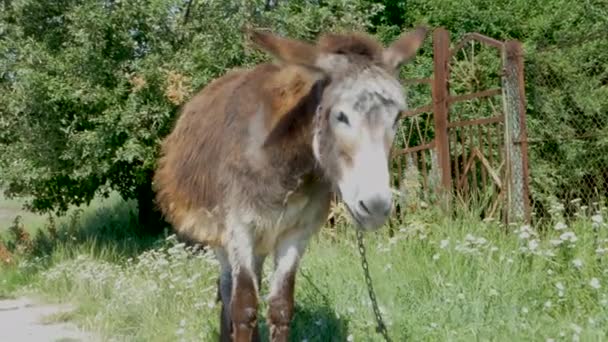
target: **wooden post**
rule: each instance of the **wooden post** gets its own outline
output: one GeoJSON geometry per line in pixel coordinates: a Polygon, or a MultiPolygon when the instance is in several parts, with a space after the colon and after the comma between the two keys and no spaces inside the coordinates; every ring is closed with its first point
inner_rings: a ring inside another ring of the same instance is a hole
{"type": "Polygon", "coordinates": [[[527,135],[525,121],[526,108],[524,74],[523,51],[521,43],[517,41],[507,41],[504,45],[502,56],[504,72],[502,79],[502,88],[505,131],[505,157],[507,170],[506,195],[507,223],[530,222],[528,174],[527,135]]]}
{"type": "Polygon", "coordinates": [[[437,159],[439,164],[441,177],[440,197],[444,199],[443,203],[447,209],[451,192],[450,152],[448,134],[448,118],[449,106],[448,102],[449,92],[449,72],[448,68],[450,55],[450,39],[449,32],[443,28],[437,28],[433,33],[434,69],[434,74],[432,91],[435,132],[435,146],[437,153],[437,159]]]}

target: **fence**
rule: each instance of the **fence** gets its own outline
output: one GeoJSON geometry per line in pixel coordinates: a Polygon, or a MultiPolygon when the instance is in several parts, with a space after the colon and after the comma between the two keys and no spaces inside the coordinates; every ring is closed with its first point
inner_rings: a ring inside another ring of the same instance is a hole
{"type": "MultiPolygon", "coordinates": [[[[506,222],[558,222],[581,213],[592,214],[606,207],[608,192],[608,75],[579,56],[580,46],[571,46],[570,69],[564,70],[563,59],[554,58],[560,47],[552,46],[540,51],[530,47],[525,55],[519,41],[501,41],[476,33],[468,33],[453,44],[446,29],[436,28],[426,43],[432,47],[432,59],[423,51],[409,67],[410,71],[402,80],[406,87],[411,108],[402,114],[402,121],[392,153],[393,186],[403,195],[397,202],[395,219],[399,220],[403,213],[419,210],[426,206],[441,205],[450,210],[455,203],[479,210],[482,218],[494,218],[506,222]]],[[[591,44],[596,42],[583,39],[574,41],[591,44]]]]}
{"type": "Polygon", "coordinates": [[[448,33],[439,27],[432,35],[432,61],[426,56],[419,56],[411,68],[415,77],[406,77],[412,109],[403,114],[402,132],[394,151],[395,184],[405,195],[400,211],[417,208],[421,202],[442,201],[439,195],[443,192],[449,201],[482,208],[484,217],[499,217],[505,221],[553,222],[566,220],[579,214],[592,215],[599,210],[605,210],[608,197],[608,70],[595,53],[607,44],[603,35],[591,35],[579,38],[570,37],[568,45],[528,46],[524,57],[520,42],[512,41],[503,42],[475,33],[467,34],[451,45],[448,33]],[[419,69],[426,70],[429,75],[418,77],[419,69]]]}
{"type": "MultiPolygon", "coordinates": [[[[404,194],[405,206],[415,206],[419,196],[415,196],[415,192],[427,194],[422,196],[429,201],[435,201],[448,208],[453,200],[458,200],[465,204],[480,203],[480,196],[487,196],[483,214],[487,217],[500,217],[507,221],[530,221],[527,142],[525,119],[526,104],[525,98],[523,53],[520,42],[514,41],[503,42],[475,33],[467,34],[450,49],[450,35],[444,28],[438,28],[432,34],[433,56],[432,77],[405,80],[409,85],[425,85],[431,87],[431,103],[424,104],[403,113],[402,138],[398,140],[392,155],[394,170],[394,184],[404,194]],[[460,53],[467,45],[476,42],[495,51],[495,59],[501,62],[494,72],[500,82],[495,86],[458,94],[450,88],[454,81],[453,69],[458,63],[460,53]]],[[[399,213],[412,208],[399,207],[399,213]]]]}

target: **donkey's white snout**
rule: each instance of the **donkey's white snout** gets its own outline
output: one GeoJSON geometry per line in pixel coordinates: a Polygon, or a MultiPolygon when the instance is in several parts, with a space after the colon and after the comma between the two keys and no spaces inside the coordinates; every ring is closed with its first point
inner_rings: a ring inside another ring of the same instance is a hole
{"type": "Polygon", "coordinates": [[[375,195],[358,200],[356,211],[362,228],[369,230],[374,230],[380,228],[386,221],[391,213],[392,205],[392,198],[390,194],[386,195],[375,195]]]}
{"type": "Polygon", "coordinates": [[[391,201],[390,197],[387,199],[380,196],[377,196],[370,199],[364,200],[359,200],[359,207],[362,212],[367,215],[374,216],[385,217],[389,215],[391,210],[391,201]]]}

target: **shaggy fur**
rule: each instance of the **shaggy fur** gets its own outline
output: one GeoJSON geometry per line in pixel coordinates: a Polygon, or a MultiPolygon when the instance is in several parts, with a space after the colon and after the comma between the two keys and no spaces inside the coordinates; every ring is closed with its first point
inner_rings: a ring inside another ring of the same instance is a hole
{"type": "MultiPolygon", "coordinates": [[[[215,248],[221,267],[218,292],[222,300],[221,339],[243,341],[257,338],[257,305],[262,266],[267,255],[274,254],[275,272],[270,287],[268,321],[273,341],[285,341],[288,336],[288,326],[293,314],[293,295],[296,270],[310,237],[318,231],[327,217],[332,190],[345,188],[348,194],[369,194],[367,205],[362,207],[370,218],[364,222],[361,215],[352,216],[362,226],[379,227],[388,215],[386,198],[374,194],[388,194],[387,159],[393,137],[392,124],[405,105],[400,84],[392,75],[396,66],[410,58],[424,39],[418,32],[404,37],[386,50],[368,34],[329,34],[322,36],[316,44],[293,40],[258,31],[247,31],[251,40],[278,59],[279,63],[264,63],[249,69],[235,69],[207,85],[184,106],[172,131],[163,142],[154,181],[158,205],[179,236],[215,248]],[[336,122],[338,111],[348,111],[351,122],[336,122]],[[365,136],[355,140],[347,129],[349,125],[365,136]]],[[[349,201],[353,215],[362,208],[352,209],[353,203],[363,203],[359,198],[349,201]]]]}

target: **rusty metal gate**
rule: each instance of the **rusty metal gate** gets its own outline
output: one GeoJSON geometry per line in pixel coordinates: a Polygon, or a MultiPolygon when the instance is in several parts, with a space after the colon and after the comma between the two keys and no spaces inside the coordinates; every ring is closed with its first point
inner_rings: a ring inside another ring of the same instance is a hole
{"type": "Polygon", "coordinates": [[[499,218],[507,222],[520,221],[529,221],[528,165],[525,122],[525,99],[523,75],[523,55],[521,44],[516,41],[503,42],[475,33],[467,34],[450,49],[450,35],[444,28],[436,28],[432,34],[433,56],[432,77],[404,80],[405,85],[427,86],[431,88],[431,102],[402,113],[403,122],[398,140],[392,152],[394,186],[398,188],[403,200],[398,202],[398,214],[416,209],[421,206],[440,204],[449,208],[454,204],[481,209],[481,216],[499,218]],[[474,65],[486,62],[493,71],[497,84],[484,88],[484,84],[460,88],[460,93],[455,91],[459,80],[469,76],[458,72],[462,65],[474,65]],[[486,59],[471,63],[471,52],[479,49],[491,49],[493,53],[479,54],[486,59]],[[494,61],[488,56],[493,54],[494,61]]]}

